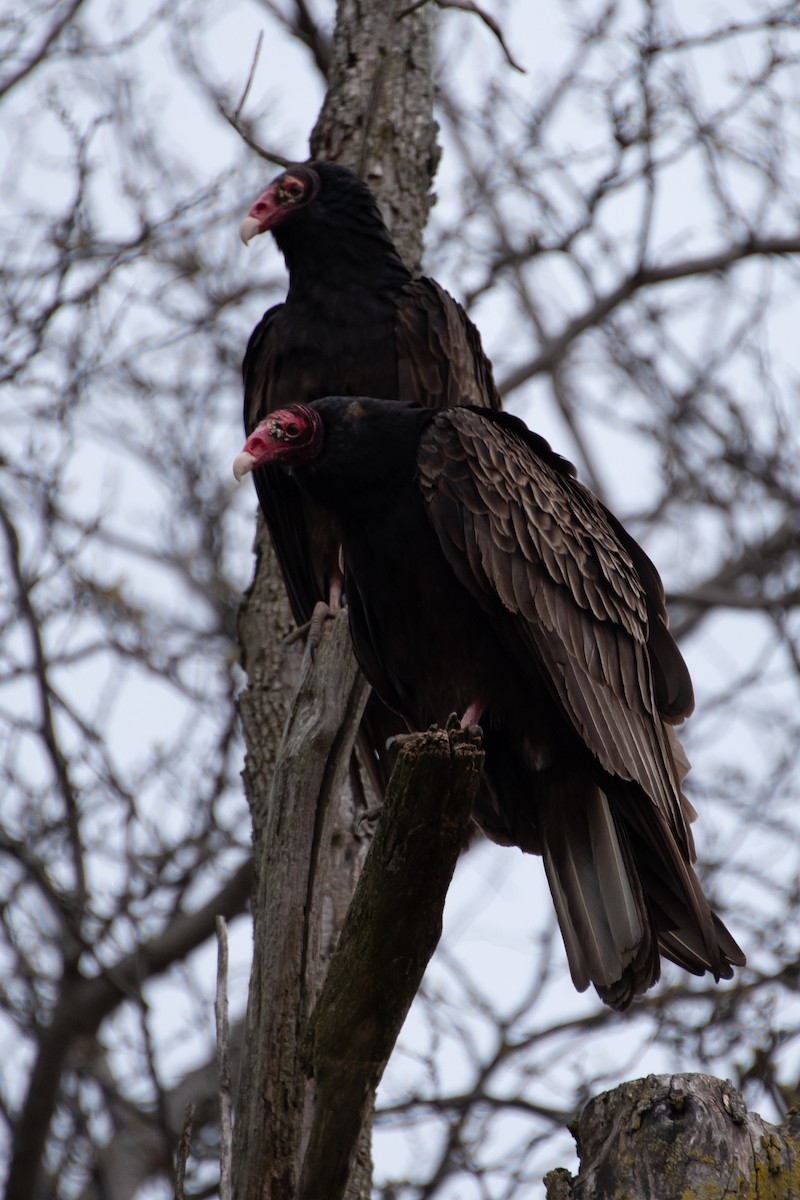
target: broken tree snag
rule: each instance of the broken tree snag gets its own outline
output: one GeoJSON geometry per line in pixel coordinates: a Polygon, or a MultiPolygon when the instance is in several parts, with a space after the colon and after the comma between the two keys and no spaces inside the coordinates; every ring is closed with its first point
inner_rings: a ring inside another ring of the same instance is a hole
{"type": "Polygon", "coordinates": [[[406,739],[391,778],[379,823],[320,996],[311,1018],[305,1050],[310,1081],[308,1103],[314,1114],[300,1181],[299,1200],[336,1200],[344,1194],[353,1154],[367,1109],[430,958],[441,936],[443,904],[465,836],[483,762],[483,752],[470,731],[434,730],[406,739]]]}
{"type": "Polygon", "coordinates": [[[791,1125],[776,1127],[749,1113],[739,1092],[729,1082],[699,1074],[653,1076],[629,1082],[588,1102],[572,1128],[582,1165],[576,1179],[562,1168],[546,1176],[547,1200],[723,1200],[792,1200],[800,1195],[800,1144],[791,1125]]]}

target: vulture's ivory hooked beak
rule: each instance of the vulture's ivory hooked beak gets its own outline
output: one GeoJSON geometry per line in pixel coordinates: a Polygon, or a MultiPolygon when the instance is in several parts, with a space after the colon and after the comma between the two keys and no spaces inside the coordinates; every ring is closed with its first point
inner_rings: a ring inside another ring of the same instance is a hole
{"type": "Polygon", "coordinates": [[[241,482],[245,475],[251,472],[256,462],[256,457],[246,450],[242,450],[235,458],[233,464],[233,473],[238,483],[241,482]]]}
{"type": "Polygon", "coordinates": [[[249,215],[242,221],[240,228],[240,237],[245,246],[249,245],[250,240],[258,234],[260,230],[260,223],[257,218],[249,215]]]}

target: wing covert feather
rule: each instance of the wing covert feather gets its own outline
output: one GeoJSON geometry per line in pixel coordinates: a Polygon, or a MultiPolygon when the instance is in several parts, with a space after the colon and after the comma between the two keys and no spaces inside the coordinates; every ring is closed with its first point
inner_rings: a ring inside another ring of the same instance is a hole
{"type": "Polygon", "coordinates": [[[398,376],[398,398],[431,408],[442,408],[466,404],[500,410],[501,400],[494,381],[491,366],[483,350],[479,333],[455,299],[432,279],[420,276],[404,286],[398,297],[395,324],[398,376]]]}

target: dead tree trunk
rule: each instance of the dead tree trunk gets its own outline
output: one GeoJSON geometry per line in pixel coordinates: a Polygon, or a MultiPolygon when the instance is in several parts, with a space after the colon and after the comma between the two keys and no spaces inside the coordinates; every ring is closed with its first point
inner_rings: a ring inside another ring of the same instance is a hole
{"type": "MultiPolygon", "coordinates": [[[[298,692],[292,704],[292,652],[282,648],[290,622],[274,557],[262,526],[257,537],[257,569],[240,617],[240,640],[249,686],[240,703],[246,749],[245,784],[253,818],[255,878],[253,963],[243,1046],[234,1143],[234,1192],[237,1200],[295,1200],[309,1136],[314,1153],[304,1176],[305,1195],[320,1195],[316,1163],[330,1145],[329,1134],[320,1128],[318,1096],[305,1077],[324,1061],[323,1076],[337,1056],[331,1049],[322,1007],[315,1013],[315,1034],[302,1054],[311,1016],[366,853],[368,839],[357,831],[355,805],[346,785],[347,767],[367,688],[356,670],[344,617],[335,622],[313,661],[304,660],[298,692]],[[290,718],[278,752],[278,741],[291,703],[290,718]]],[[[432,114],[431,19],[426,8],[400,16],[406,5],[384,0],[339,0],[327,97],[311,140],[312,156],[333,158],[356,169],[374,188],[399,249],[412,269],[419,269],[423,229],[430,204],[429,190],[438,155],[432,114]]],[[[358,1081],[361,1128],[339,1163],[334,1187],[354,1200],[370,1194],[369,1112],[384,1050],[372,1049],[366,1076],[358,1081]]]]}
{"type": "Polygon", "coordinates": [[[588,1102],[572,1128],[582,1165],[576,1178],[563,1168],[546,1176],[547,1200],[672,1200],[676,1198],[724,1200],[793,1200],[800,1195],[800,1127],[796,1117],[779,1128],[768,1124],[757,1115],[749,1113],[740,1094],[728,1083],[702,1074],[652,1076],[627,1083],[588,1102]]]}

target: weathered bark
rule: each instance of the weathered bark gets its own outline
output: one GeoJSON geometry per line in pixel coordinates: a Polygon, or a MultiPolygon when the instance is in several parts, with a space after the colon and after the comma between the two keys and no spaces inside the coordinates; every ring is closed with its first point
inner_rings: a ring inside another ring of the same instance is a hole
{"type": "Polygon", "coordinates": [[[315,1114],[300,1180],[299,1200],[338,1200],[343,1195],[356,1145],[377,1086],[441,932],[444,902],[464,840],[484,757],[466,732],[431,731],[413,736],[403,748],[391,778],[379,824],[317,1004],[309,1023],[307,1053],[315,1098],[315,1114]]]}
{"type": "Polygon", "coordinates": [[[338,160],[354,169],[366,179],[379,199],[385,219],[402,257],[412,271],[420,270],[423,232],[431,204],[430,185],[438,163],[437,128],[433,119],[432,32],[430,11],[425,9],[397,18],[409,5],[402,0],[339,0],[328,91],[311,140],[312,156],[338,160]]]}
{"type": "MultiPolygon", "coordinates": [[[[343,623],[337,621],[312,663],[307,662],[277,764],[275,752],[291,693],[292,663],[282,644],[290,623],[276,564],[262,530],[259,534],[256,573],[240,619],[241,656],[250,682],[240,704],[247,755],[244,778],[253,817],[255,874],[254,955],[243,1048],[234,1144],[234,1194],[238,1200],[294,1198],[304,1145],[315,1117],[315,1091],[307,1088],[298,1050],[368,847],[366,839],[355,832],[354,801],[344,785],[350,748],[367,691],[356,671],[343,623]]],[[[360,171],[373,186],[400,250],[413,270],[420,265],[423,229],[430,204],[429,189],[438,156],[432,110],[430,14],[424,9],[397,20],[404,5],[380,0],[339,0],[327,97],[310,144],[313,156],[335,158],[360,171]]],[[[349,1200],[369,1196],[371,1180],[368,1122],[366,1116],[346,1191],[349,1200]]]]}
{"type": "Polygon", "coordinates": [[[782,1128],[770,1125],[757,1115],[749,1113],[740,1094],[728,1083],[703,1074],[652,1076],[627,1083],[588,1102],[573,1127],[582,1167],[576,1179],[562,1168],[546,1176],[547,1200],[727,1200],[795,1200],[800,1194],[800,1130],[791,1120],[782,1128]]]}
{"type": "MultiPolygon", "coordinates": [[[[353,742],[367,693],[351,652],[346,613],[341,613],[313,657],[306,653],[297,693],[274,768],[268,806],[259,827],[258,872],[254,917],[254,956],[244,1038],[234,1151],[236,1196],[292,1200],[296,1193],[296,1172],[304,1121],[305,1082],[300,1060],[300,1044],[319,983],[321,899],[332,832],[331,809],[337,806],[351,756],[353,742]]],[[[248,790],[261,791],[262,779],[254,779],[248,766],[248,790]]]]}

